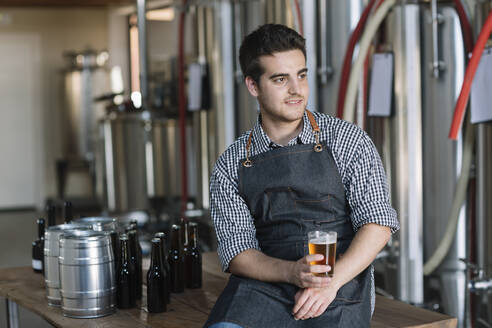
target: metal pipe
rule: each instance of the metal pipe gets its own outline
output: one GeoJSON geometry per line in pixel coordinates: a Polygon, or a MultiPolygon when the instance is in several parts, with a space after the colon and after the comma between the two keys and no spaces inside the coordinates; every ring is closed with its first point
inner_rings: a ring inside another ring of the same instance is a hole
{"type": "Polygon", "coordinates": [[[310,92],[310,96],[308,100],[307,108],[318,111],[318,96],[317,75],[316,71],[317,67],[316,48],[316,23],[314,17],[316,17],[316,4],[315,0],[304,0],[302,10],[302,20],[304,36],[306,40],[306,51],[310,56],[307,62],[308,74],[308,80],[310,92]]]}
{"type": "Polygon", "coordinates": [[[242,3],[233,3],[234,19],[234,49],[234,74],[236,82],[239,84],[243,82],[243,76],[239,62],[238,57],[239,59],[239,52],[242,40],[241,39],[242,32],[241,29],[242,25],[241,24],[241,9],[242,3]]]}
{"type": "Polygon", "coordinates": [[[488,291],[492,289],[492,278],[488,278],[490,279],[481,279],[473,280],[469,281],[468,286],[471,292],[479,292],[488,291]]]}
{"type": "Polygon", "coordinates": [[[432,35],[433,53],[433,60],[431,66],[434,78],[439,78],[439,73],[444,67],[443,62],[439,60],[439,54],[438,25],[442,20],[437,11],[437,0],[431,0],[430,4],[431,8],[432,35]]]}
{"type": "Polygon", "coordinates": [[[317,71],[320,78],[320,84],[324,85],[328,83],[328,78],[333,74],[333,69],[329,63],[328,41],[327,38],[328,33],[327,22],[327,4],[325,0],[318,1],[319,22],[318,31],[319,31],[320,61],[320,66],[317,71]]]}
{"type": "Polygon", "coordinates": [[[137,0],[137,24],[138,28],[139,58],[139,64],[140,72],[139,76],[140,82],[140,89],[142,101],[143,108],[147,108],[148,94],[147,67],[146,25],[146,0],[137,0]]]}

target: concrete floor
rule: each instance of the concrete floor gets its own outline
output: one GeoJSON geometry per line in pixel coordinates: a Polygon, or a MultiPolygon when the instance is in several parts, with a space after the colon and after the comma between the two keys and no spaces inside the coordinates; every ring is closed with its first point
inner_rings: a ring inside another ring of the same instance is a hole
{"type": "MultiPolygon", "coordinates": [[[[0,211],[0,268],[20,266],[30,266],[32,257],[31,243],[37,238],[37,232],[36,221],[38,214],[33,211],[0,211]]],[[[51,328],[53,326],[37,315],[19,306],[19,314],[20,328],[51,328]]],[[[1,306],[0,307],[0,327],[7,327],[6,308],[6,303],[5,298],[0,297],[1,306]]]]}

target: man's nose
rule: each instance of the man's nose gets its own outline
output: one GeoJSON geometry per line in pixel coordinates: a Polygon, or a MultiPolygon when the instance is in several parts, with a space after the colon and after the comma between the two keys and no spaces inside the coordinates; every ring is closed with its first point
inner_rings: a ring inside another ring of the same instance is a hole
{"type": "Polygon", "coordinates": [[[294,95],[295,94],[299,94],[300,92],[300,84],[298,80],[297,79],[293,79],[289,81],[289,90],[288,88],[289,93],[294,95]]]}

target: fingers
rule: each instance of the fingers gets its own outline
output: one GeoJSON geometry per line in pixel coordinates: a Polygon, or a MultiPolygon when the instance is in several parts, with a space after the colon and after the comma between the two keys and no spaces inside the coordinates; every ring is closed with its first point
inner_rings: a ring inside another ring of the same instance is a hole
{"type": "Polygon", "coordinates": [[[309,297],[309,293],[308,290],[304,289],[300,289],[296,295],[296,299],[294,307],[292,311],[292,314],[295,315],[304,304],[309,297]],[[300,296],[297,298],[298,294],[300,296]]]}
{"type": "Polygon", "coordinates": [[[312,297],[309,297],[308,293],[303,293],[303,294],[300,299],[300,302],[295,305],[293,313],[294,314],[294,318],[298,320],[301,319],[310,318],[305,316],[310,312],[313,305],[316,301],[316,299],[312,297]]]}
{"type": "Polygon", "coordinates": [[[311,289],[303,289],[301,293],[297,293],[300,295],[296,301],[292,313],[296,320],[303,320],[317,317],[324,313],[328,306],[331,302],[323,297],[318,291],[311,289]]]}
{"type": "Polygon", "coordinates": [[[303,258],[302,259],[305,263],[310,264],[310,262],[314,262],[323,260],[324,258],[325,257],[321,254],[314,254],[310,255],[307,255],[303,258]]]}
{"type": "MultiPolygon", "coordinates": [[[[308,310],[301,318],[303,320],[316,317],[316,316],[320,316],[315,314],[319,311],[318,310],[323,306],[323,303],[319,300],[315,300],[312,304],[310,308],[308,310]]],[[[301,313],[301,311],[298,312],[301,313]]]]}
{"type": "Polygon", "coordinates": [[[294,298],[295,303],[297,303],[299,298],[300,298],[302,294],[304,289],[299,289],[295,295],[295,300],[294,298]]]}
{"type": "Polygon", "coordinates": [[[325,273],[330,271],[331,269],[332,268],[328,265],[310,265],[310,272],[313,273],[325,273]]]}
{"type": "Polygon", "coordinates": [[[319,307],[317,311],[312,315],[313,319],[315,317],[317,317],[324,313],[327,308],[329,304],[330,303],[322,303],[319,307]]]}

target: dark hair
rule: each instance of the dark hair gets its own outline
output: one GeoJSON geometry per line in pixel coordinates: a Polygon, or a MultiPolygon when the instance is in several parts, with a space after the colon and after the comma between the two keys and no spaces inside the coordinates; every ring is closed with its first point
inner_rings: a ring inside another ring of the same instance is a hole
{"type": "Polygon", "coordinates": [[[305,39],[294,30],[286,26],[278,24],[265,24],[256,29],[245,37],[241,45],[239,52],[239,60],[244,77],[249,76],[258,83],[260,77],[264,72],[259,62],[259,56],[272,55],[273,53],[287,51],[296,49],[301,50],[306,58],[305,39]]]}

